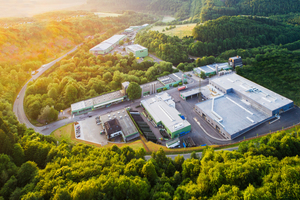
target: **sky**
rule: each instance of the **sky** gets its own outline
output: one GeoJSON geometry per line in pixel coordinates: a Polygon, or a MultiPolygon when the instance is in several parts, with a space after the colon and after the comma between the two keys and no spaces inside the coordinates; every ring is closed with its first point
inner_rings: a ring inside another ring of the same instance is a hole
{"type": "Polygon", "coordinates": [[[86,3],[86,0],[0,0],[0,18],[7,17],[30,17],[36,14],[38,14],[51,11],[69,9],[75,8],[80,6],[81,5],[86,3]]]}

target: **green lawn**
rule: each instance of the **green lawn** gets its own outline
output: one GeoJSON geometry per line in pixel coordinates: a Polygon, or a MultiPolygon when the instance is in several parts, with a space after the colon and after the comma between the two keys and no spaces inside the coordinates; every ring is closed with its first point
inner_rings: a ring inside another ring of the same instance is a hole
{"type": "Polygon", "coordinates": [[[111,13],[107,13],[99,12],[95,12],[94,14],[101,18],[102,17],[117,17],[123,14],[111,13]]]}
{"type": "Polygon", "coordinates": [[[193,24],[176,25],[176,28],[166,31],[166,28],[170,26],[155,26],[150,29],[150,30],[162,32],[163,33],[170,36],[178,36],[179,38],[183,38],[185,36],[190,36],[192,35],[192,31],[193,29],[196,25],[196,23],[191,23],[193,24]],[[163,29],[165,29],[164,33],[163,30],[163,29]]]}
{"type": "Polygon", "coordinates": [[[73,143],[73,144],[75,143],[73,139],[72,141],[72,134],[74,134],[74,127],[73,123],[69,123],[71,124],[68,124],[64,126],[59,128],[51,133],[51,137],[52,136],[58,140],[60,143],[63,140],[67,141],[69,143],[73,143]]]}
{"type": "Polygon", "coordinates": [[[154,59],[149,56],[146,56],[144,59],[144,61],[154,61],[154,59]]]}
{"type": "Polygon", "coordinates": [[[164,16],[163,20],[161,21],[165,23],[170,22],[174,20],[175,20],[175,18],[170,16],[164,16]]]}

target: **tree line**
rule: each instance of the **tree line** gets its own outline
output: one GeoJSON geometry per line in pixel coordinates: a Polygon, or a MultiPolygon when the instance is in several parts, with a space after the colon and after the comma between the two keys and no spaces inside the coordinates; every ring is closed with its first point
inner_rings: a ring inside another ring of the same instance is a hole
{"type": "Polygon", "coordinates": [[[115,145],[108,148],[98,148],[84,144],[71,145],[64,141],[58,144],[52,136],[43,136],[30,129],[26,129],[24,125],[16,124],[19,128],[13,132],[8,124],[0,118],[0,170],[1,174],[0,185],[0,199],[91,199],[183,199],[252,199],[297,199],[299,195],[299,172],[300,160],[298,156],[300,147],[300,127],[298,126],[253,140],[241,143],[237,151],[215,151],[210,147],[205,148],[200,159],[194,151],[186,161],[180,154],[173,160],[167,157],[162,149],[152,153],[150,160],[145,160],[145,149],[133,150],[128,146],[119,148],[115,145]]]}

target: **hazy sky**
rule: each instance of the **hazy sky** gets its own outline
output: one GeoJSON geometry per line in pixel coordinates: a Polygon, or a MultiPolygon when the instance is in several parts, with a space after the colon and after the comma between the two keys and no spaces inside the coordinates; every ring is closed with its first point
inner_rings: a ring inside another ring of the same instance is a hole
{"type": "Polygon", "coordinates": [[[0,0],[0,17],[29,17],[33,15],[50,11],[68,9],[84,4],[87,0],[0,0]]]}

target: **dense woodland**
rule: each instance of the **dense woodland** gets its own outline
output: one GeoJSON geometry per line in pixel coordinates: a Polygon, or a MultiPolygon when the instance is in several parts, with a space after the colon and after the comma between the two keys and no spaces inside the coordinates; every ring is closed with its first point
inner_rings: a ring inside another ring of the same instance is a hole
{"type": "Polygon", "coordinates": [[[165,35],[165,34],[154,31],[150,31],[141,34],[137,34],[135,41],[137,43],[148,48],[150,52],[155,52],[156,55],[162,59],[166,61],[171,62],[174,64],[179,64],[177,63],[188,61],[187,46],[184,42],[176,36],[173,37],[165,35]]]}
{"type": "Polygon", "coordinates": [[[300,193],[299,189],[300,179],[300,160],[298,156],[300,147],[300,126],[296,127],[287,131],[283,131],[241,144],[238,151],[215,151],[211,148],[206,148],[201,159],[193,152],[191,158],[184,160],[183,156],[178,156],[173,160],[166,157],[162,149],[157,152],[153,152],[149,161],[144,160],[145,153],[144,149],[134,151],[129,147],[119,148],[115,146],[108,148],[97,148],[83,144],[71,145],[63,141],[59,145],[52,137],[39,135],[30,129],[25,129],[21,124],[14,133],[0,117],[0,199],[91,199],[182,199],[284,199],[297,199],[300,193]]]}
{"type": "Polygon", "coordinates": [[[188,50],[191,55],[197,56],[216,55],[227,50],[241,48],[252,48],[272,44],[276,44],[276,45],[289,43],[300,40],[300,28],[296,26],[288,25],[267,18],[251,17],[242,17],[240,16],[232,17],[225,16],[218,19],[209,21],[203,25],[196,26],[193,30],[193,37],[199,41],[190,44],[188,50]]]}
{"type": "Polygon", "coordinates": [[[222,0],[128,0],[120,2],[116,0],[88,0],[88,5],[93,5],[97,9],[101,11],[110,11],[133,10],[166,15],[172,15],[179,19],[188,19],[194,22],[204,22],[209,20],[216,19],[222,16],[247,15],[268,16],[282,14],[287,14],[293,12],[299,12],[300,8],[300,2],[296,0],[222,0]]]}

